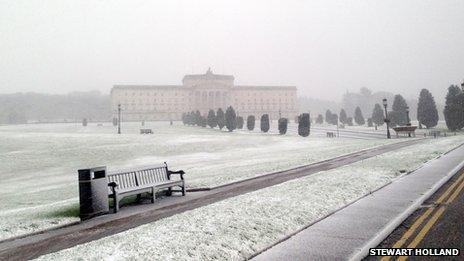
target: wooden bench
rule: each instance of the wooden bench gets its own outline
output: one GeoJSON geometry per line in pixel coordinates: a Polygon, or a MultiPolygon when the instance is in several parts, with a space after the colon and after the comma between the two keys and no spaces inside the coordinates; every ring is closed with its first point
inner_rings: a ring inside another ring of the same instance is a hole
{"type": "Polygon", "coordinates": [[[140,129],[140,134],[153,134],[153,133],[152,129],[140,129]]]}
{"type": "Polygon", "coordinates": [[[417,127],[418,126],[400,126],[396,127],[393,127],[393,129],[396,133],[396,135],[398,138],[400,134],[404,134],[406,136],[411,137],[415,137],[415,131],[417,127]]]}
{"type": "Polygon", "coordinates": [[[108,182],[108,196],[114,200],[114,212],[118,212],[120,201],[124,198],[133,195],[137,195],[138,199],[142,194],[146,193],[150,195],[152,203],[154,203],[156,197],[156,193],[164,189],[167,189],[167,195],[171,196],[173,192],[181,192],[184,197],[185,195],[185,184],[183,175],[186,173],[183,170],[175,171],[168,170],[168,165],[165,163],[159,165],[143,167],[128,170],[108,172],[107,176],[108,182]],[[174,174],[180,174],[180,179],[172,180],[170,176],[174,174]],[[172,187],[177,187],[180,189],[174,190],[172,187]]]}

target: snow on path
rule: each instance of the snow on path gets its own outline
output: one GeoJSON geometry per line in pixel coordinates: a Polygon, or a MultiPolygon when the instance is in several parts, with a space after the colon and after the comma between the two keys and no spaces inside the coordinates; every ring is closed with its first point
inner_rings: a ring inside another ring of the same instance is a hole
{"type": "Polygon", "coordinates": [[[464,142],[463,135],[445,138],[427,140],[422,143],[332,170],[326,171],[232,198],[173,216],[108,237],[40,257],[39,260],[121,260],[132,259],[177,260],[241,260],[249,257],[254,253],[276,242],[287,235],[386,184],[399,175],[401,170],[414,170],[425,162],[451,149],[464,142]]]}

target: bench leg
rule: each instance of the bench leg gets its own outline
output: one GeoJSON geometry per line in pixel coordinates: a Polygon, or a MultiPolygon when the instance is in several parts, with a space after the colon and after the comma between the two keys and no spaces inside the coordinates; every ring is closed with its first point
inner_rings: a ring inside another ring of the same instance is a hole
{"type": "Polygon", "coordinates": [[[168,196],[172,196],[172,189],[173,188],[169,187],[166,195],[168,196]]]}
{"type": "Polygon", "coordinates": [[[151,203],[154,203],[156,199],[156,193],[157,191],[153,186],[152,190],[152,194],[151,203]]]}

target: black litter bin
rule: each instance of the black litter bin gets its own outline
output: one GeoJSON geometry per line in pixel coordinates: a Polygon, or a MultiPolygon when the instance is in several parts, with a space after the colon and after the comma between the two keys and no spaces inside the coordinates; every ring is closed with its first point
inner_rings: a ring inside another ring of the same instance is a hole
{"type": "Polygon", "coordinates": [[[82,169],[78,170],[79,180],[79,189],[80,211],[80,216],[81,220],[92,218],[92,217],[108,213],[109,212],[108,193],[108,184],[106,176],[106,167],[95,167],[97,168],[86,169],[82,169]]]}

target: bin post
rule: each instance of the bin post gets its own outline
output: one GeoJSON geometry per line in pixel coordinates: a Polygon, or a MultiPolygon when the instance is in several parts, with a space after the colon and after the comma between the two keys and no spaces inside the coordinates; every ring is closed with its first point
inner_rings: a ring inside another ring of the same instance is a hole
{"type": "Polygon", "coordinates": [[[78,170],[79,188],[80,216],[81,220],[89,219],[96,216],[105,214],[109,212],[108,193],[108,185],[106,174],[106,167],[95,167],[97,168],[83,169],[78,170]]]}

